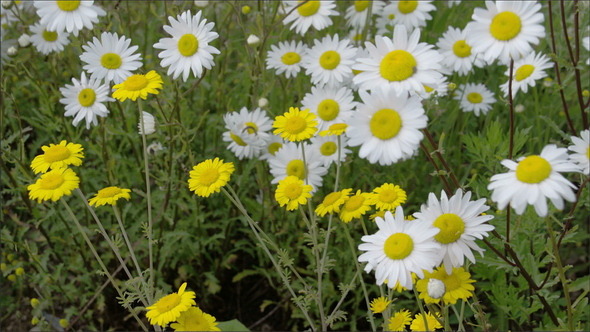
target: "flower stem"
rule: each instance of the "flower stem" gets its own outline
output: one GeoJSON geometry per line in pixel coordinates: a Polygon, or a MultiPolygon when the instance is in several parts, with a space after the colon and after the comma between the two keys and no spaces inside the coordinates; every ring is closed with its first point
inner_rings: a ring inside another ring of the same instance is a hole
{"type": "Polygon", "coordinates": [[[426,331],[430,331],[429,328],[425,310],[421,300],[419,297],[418,293],[415,288],[414,286],[413,288],[413,292],[414,294],[419,307],[420,312],[424,321],[424,326],[426,331]]]}

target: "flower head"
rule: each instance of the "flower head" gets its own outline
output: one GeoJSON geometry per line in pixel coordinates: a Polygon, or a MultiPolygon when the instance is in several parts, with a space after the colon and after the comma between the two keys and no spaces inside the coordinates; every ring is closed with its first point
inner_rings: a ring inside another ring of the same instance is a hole
{"type": "Polygon", "coordinates": [[[232,162],[224,163],[223,159],[216,158],[206,160],[194,166],[190,173],[190,178],[188,181],[189,189],[199,196],[203,197],[207,197],[214,193],[220,192],[221,187],[226,185],[235,169],[232,162]]]}
{"type": "Polygon", "coordinates": [[[113,86],[114,91],[112,96],[122,102],[128,99],[135,101],[140,97],[145,100],[149,94],[159,94],[159,89],[162,89],[163,82],[160,75],[153,70],[144,75],[138,74],[129,76],[126,80],[119,84],[113,86]]]}
{"type": "Polygon", "coordinates": [[[159,325],[164,327],[169,323],[177,320],[183,312],[187,311],[191,306],[196,304],[195,299],[195,292],[191,291],[185,291],[187,284],[185,281],[180,287],[177,293],[173,293],[165,296],[160,299],[154,304],[146,308],[149,311],[145,314],[151,325],[159,325]]]}
{"type": "Polygon", "coordinates": [[[391,301],[384,297],[379,297],[374,299],[373,299],[370,304],[370,309],[373,313],[377,314],[378,313],[382,313],[386,309],[389,304],[391,304],[391,301]]]}
{"type": "Polygon", "coordinates": [[[442,300],[446,304],[455,304],[459,299],[466,300],[473,296],[474,286],[472,285],[476,280],[470,279],[471,274],[464,269],[463,267],[453,268],[451,274],[446,271],[444,265],[431,272],[425,272],[424,278],[417,281],[416,288],[420,293],[420,298],[424,299],[425,303],[438,303],[442,300]],[[442,282],[442,295],[433,297],[433,295],[439,295],[433,293],[433,281],[442,282]]]}
{"type": "Polygon", "coordinates": [[[181,313],[180,317],[178,317],[177,322],[171,324],[170,327],[177,331],[221,331],[217,324],[215,317],[202,311],[199,307],[190,307],[189,309],[181,313]]]}
{"type": "Polygon", "coordinates": [[[49,200],[56,201],[65,195],[70,195],[73,190],[78,188],[80,180],[73,170],[66,168],[56,168],[42,175],[35,183],[28,186],[29,194],[29,198],[37,200],[38,203],[49,200]]]}
{"type": "Polygon", "coordinates": [[[94,78],[87,79],[86,74],[83,72],[80,79],[72,78],[73,85],[66,85],[60,88],[63,98],[59,99],[60,103],[65,105],[66,112],[63,114],[67,117],[74,117],[72,122],[75,127],[83,120],[86,122],[86,129],[89,129],[91,125],[98,125],[98,117],[105,117],[110,113],[104,103],[115,100],[109,97],[110,91],[109,85],[103,84],[101,80],[94,78]]]}
{"type": "Polygon", "coordinates": [[[416,314],[414,319],[412,321],[410,327],[411,331],[436,331],[434,330],[444,327],[440,323],[438,319],[441,315],[438,313],[433,314],[429,312],[424,315],[422,314],[416,314]],[[425,325],[425,320],[426,322],[427,325],[425,325]]]}
{"type": "Polygon", "coordinates": [[[369,202],[370,193],[365,193],[358,190],[354,195],[348,197],[340,209],[340,218],[343,222],[347,223],[355,219],[359,219],[371,208],[371,204],[369,202]]]}
{"type": "Polygon", "coordinates": [[[378,210],[388,210],[393,211],[398,206],[406,202],[407,197],[406,193],[400,186],[389,183],[386,183],[381,186],[374,189],[369,199],[370,205],[375,205],[378,210]]]}
{"type": "Polygon", "coordinates": [[[308,109],[300,111],[298,108],[290,107],[289,111],[284,113],[282,116],[277,116],[272,126],[276,128],[273,132],[274,134],[279,135],[286,140],[296,142],[311,138],[317,130],[317,124],[316,115],[307,110],[308,109]]]}
{"type": "Polygon", "coordinates": [[[315,211],[318,216],[322,217],[327,214],[338,213],[341,207],[347,200],[352,189],[348,188],[349,189],[344,189],[340,191],[333,192],[325,196],[321,204],[317,206],[315,211]]]}
{"type": "Polygon", "coordinates": [[[32,160],[31,167],[34,173],[45,173],[49,169],[65,168],[71,165],[76,166],[80,166],[84,157],[82,144],[70,143],[63,139],[59,144],[50,143],[49,146],[42,146],[43,154],[37,156],[32,160]]]}
{"type": "Polygon", "coordinates": [[[281,206],[286,206],[287,210],[290,211],[295,210],[300,205],[306,204],[308,200],[311,197],[312,185],[305,185],[303,180],[300,179],[296,176],[288,176],[279,182],[277,189],[275,193],[275,198],[280,205],[281,206]]]}
{"type": "Polygon", "coordinates": [[[104,205],[116,205],[117,200],[123,198],[129,201],[130,195],[131,190],[129,189],[120,188],[115,186],[110,186],[99,190],[95,196],[89,200],[89,204],[96,207],[104,205]]]}
{"type": "Polygon", "coordinates": [[[406,326],[410,324],[412,320],[410,312],[407,310],[401,310],[396,312],[395,312],[389,320],[388,323],[388,331],[406,331],[406,326]]]}

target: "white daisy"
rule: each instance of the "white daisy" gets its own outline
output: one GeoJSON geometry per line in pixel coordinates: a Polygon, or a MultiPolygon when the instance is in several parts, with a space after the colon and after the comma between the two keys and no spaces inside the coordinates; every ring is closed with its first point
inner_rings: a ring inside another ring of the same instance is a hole
{"type": "Polygon", "coordinates": [[[45,55],[54,52],[60,52],[64,50],[64,46],[68,45],[70,42],[69,38],[69,33],[62,31],[48,31],[44,24],[38,23],[34,25],[29,27],[31,34],[30,40],[34,47],[41,53],[45,55]]]}
{"type": "Polygon", "coordinates": [[[311,0],[299,6],[303,1],[283,1],[285,13],[290,13],[283,21],[284,25],[291,23],[290,28],[301,35],[305,34],[312,25],[317,30],[322,30],[333,23],[329,16],[338,15],[338,11],[334,10],[336,6],[335,1],[321,0],[311,0]],[[298,5],[298,8],[294,10],[298,5]]]}
{"type": "Polygon", "coordinates": [[[92,29],[94,24],[98,23],[98,17],[106,15],[106,12],[101,8],[94,5],[94,1],[89,0],[79,1],[43,0],[41,1],[34,1],[34,5],[40,18],[40,23],[47,26],[47,30],[59,32],[66,31],[77,36],[80,30],[84,28],[92,29]]]}
{"type": "Polygon", "coordinates": [[[392,12],[394,16],[393,21],[393,25],[404,25],[409,30],[422,27],[426,25],[426,21],[432,19],[432,16],[428,13],[436,9],[436,8],[431,1],[419,0],[421,1],[393,1],[387,6],[392,8],[392,12]]]}
{"type": "Polygon", "coordinates": [[[571,139],[573,144],[567,148],[574,153],[570,154],[569,158],[572,163],[577,164],[582,172],[587,175],[590,175],[590,130],[584,130],[580,133],[580,137],[572,136],[571,139]]]}
{"type": "Polygon", "coordinates": [[[277,75],[285,73],[286,78],[295,77],[301,69],[301,61],[306,51],[306,46],[301,42],[290,41],[290,43],[286,42],[279,42],[278,46],[271,45],[271,50],[268,51],[266,61],[267,69],[276,69],[276,73],[277,75]]]}
{"type": "Polygon", "coordinates": [[[340,155],[340,162],[345,161],[347,155],[350,154],[351,150],[347,148],[348,144],[348,137],[341,135],[339,136],[316,136],[310,139],[311,145],[311,149],[316,151],[315,152],[319,155],[324,166],[327,168],[333,163],[337,162],[339,160],[338,158],[340,155]]]}
{"type": "Polygon", "coordinates": [[[317,115],[318,126],[318,132],[329,128],[329,126],[335,123],[344,123],[354,112],[353,110],[357,103],[353,101],[354,96],[351,89],[345,87],[337,88],[329,86],[319,87],[313,86],[310,93],[307,93],[301,102],[302,106],[301,109],[308,109],[313,113],[317,115]]]}
{"type": "Polygon", "coordinates": [[[538,44],[541,38],[545,37],[545,29],[543,25],[544,17],[540,11],[542,6],[535,1],[486,1],[486,9],[476,7],[471,19],[475,20],[467,24],[467,28],[470,32],[467,37],[467,43],[472,46],[472,52],[482,54],[484,60],[490,63],[497,59],[504,63],[509,63],[511,59],[516,60],[526,55],[532,51],[532,45],[538,44]]]}
{"type": "Polygon", "coordinates": [[[109,112],[103,103],[114,101],[110,96],[110,89],[108,85],[103,84],[98,80],[86,77],[86,73],[83,72],[79,81],[75,78],[72,78],[73,85],[66,85],[60,88],[63,98],[59,100],[65,107],[65,116],[70,116],[74,117],[72,125],[77,126],[81,120],[85,120],[86,124],[86,129],[89,129],[91,125],[98,125],[97,117],[106,117],[109,112]]]}
{"type": "Polygon", "coordinates": [[[473,66],[480,67],[484,67],[485,63],[482,56],[472,52],[472,48],[466,41],[467,36],[469,33],[467,29],[462,30],[454,27],[449,27],[447,31],[442,36],[437,43],[438,50],[443,57],[442,61],[442,65],[451,71],[456,72],[460,75],[466,75],[472,70],[473,66]]]}
{"type": "Polygon", "coordinates": [[[117,33],[103,32],[101,35],[100,40],[95,37],[85,45],[82,46],[84,51],[80,56],[81,61],[85,63],[83,69],[90,73],[92,79],[102,79],[107,83],[112,82],[116,84],[122,83],[125,79],[132,75],[134,71],[142,66],[142,56],[138,53],[134,53],[139,48],[136,45],[130,46],[132,40],[123,36],[119,37],[117,33]]]}
{"type": "Polygon", "coordinates": [[[509,160],[503,160],[501,164],[508,168],[510,172],[493,175],[487,189],[493,190],[491,199],[498,204],[498,209],[503,209],[509,204],[514,208],[517,214],[522,215],[527,205],[533,205],[537,214],[542,217],[546,216],[548,211],[546,199],[548,197],[558,210],[564,209],[564,199],[570,202],[574,202],[576,197],[572,189],[577,188],[558,172],[576,172],[580,169],[568,160],[567,149],[551,144],[544,147],[540,155],[533,155],[521,158],[516,162],[509,160]]]}
{"type": "MultiPolygon", "coordinates": [[[[512,83],[512,97],[514,97],[519,90],[525,93],[527,92],[529,86],[533,87],[536,85],[536,81],[548,76],[545,70],[554,66],[548,57],[540,53],[530,52],[525,58],[515,61],[512,83]]],[[[509,81],[500,86],[505,96],[508,96],[509,88],[509,81]]],[[[510,68],[505,73],[506,76],[510,77],[510,68]]]]}
{"type": "Polygon", "coordinates": [[[384,218],[376,217],[375,221],[379,229],[375,234],[362,236],[361,240],[365,243],[359,244],[358,249],[365,252],[358,257],[358,262],[367,262],[365,272],[375,270],[376,284],[381,285],[387,280],[388,287],[394,288],[398,282],[401,286],[411,290],[413,286],[411,273],[416,273],[420,278],[424,277],[423,270],[430,271],[441,262],[440,245],[434,241],[434,236],[440,231],[426,222],[420,221],[405,221],[402,207],[397,207],[394,216],[389,211],[385,212],[384,218]]]}
{"type": "Polygon", "coordinates": [[[392,88],[399,94],[414,91],[420,92],[424,91],[424,85],[433,84],[440,80],[441,74],[437,71],[441,68],[440,63],[442,59],[441,55],[426,43],[419,43],[420,30],[416,29],[408,38],[405,26],[397,25],[394,31],[393,39],[381,36],[375,36],[376,45],[366,41],[366,48],[371,57],[357,59],[357,64],[353,65],[353,69],[363,71],[354,77],[353,81],[363,89],[369,90],[379,87],[383,89],[392,88]]]}
{"type": "Polygon", "coordinates": [[[349,146],[360,146],[359,157],[368,159],[372,163],[378,163],[382,165],[388,165],[409,158],[416,152],[423,137],[420,129],[426,128],[427,120],[420,98],[416,96],[408,97],[406,93],[399,95],[392,91],[385,91],[381,89],[376,89],[370,94],[365,91],[360,91],[360,96],[363,102],[357,106],[357,110],[349,120],[346,134],[350,139],[349,146]]]}
{"type": "Polygon", "coordinates": [[[393,35],[393,29],[395,25],[394,21],[395,17],[395,12],[396,8],[390,4],[382,8],[382,10],[378,13],[378,16],[376,20],[375,25],[377,29],[377,35],[382,35],[384,36],[389,35],[393,35]]]}
{"type": "Polygon", "coordinates": [[[262,151],[261,154],[258,159],[261,160],[267,160],[274,157],[275,154],[284,146],[285,142],[282,138],[276,135],[271,134],[262,151]]]}
{"type": "Polygon", "coordinates": [[[250,113],[247,108],[243,107],[239,112],[234,112],[224,115],[225,126],[228,131],[223,133],[223,140],[230,143],[228,147],[240,160],[244,158],[251,159],[259,156],[263,151],[271,137],[269,132],[272,128],[272,120],[267,116],[265,112],[258,108],[250,113]]]}
{"type": "Polygon", "coordinates": [[[476,201],[470,201],[471,196],[471,192],[467,192],[463,195],[462,190],[458,189],[455,194],[449,199],[444,191],[441,192],[441,198],[439,202],[434,193],[430,193],[427,204],[421,205],[421,212],[414,213],[414,217],[418,220],[423,221],[441,230],[433,239],[441,245],[441,250],[440,254],[443,258],[443,263],[448,274],[452,273],[452,268],[463,266],[466,257],[475,264],[475,258],[472,252],[473,249],[483,255],[484,250],[475,243],[475,239],[482,239],[488,236],[488,232],[494,231],[494,226],[485,223],[494,217],[491,215],[481,215],[490,208],[484,204],[486,200],[485,197],[476,201]]]}
{"type": "Polygon", "coordinates": [[[142,112],[142,116],[139,122],[138,123],[138,133],[141,135],[149,135],[155,133],[156,129],[155,130],[155,125],[156,125],[154,116],[147,112],[143,111],[142,112]]]}
{"type": "Polygon", "coordinates": [[[424,85],[424,92],[419,92],[413,91],[409,94],[413,95],[417,95],[423,99],[427,99],[431,97],[441,97],[446,96],[448,92],[448,88],[449,84],[445,76],[441,76],[436,83],[428,85],[424,85]]]}
{"type": "Polygon", "coordinates": [[[191,71],[199,79],[203,73],[203,68],[210,69],[214,66],[213,55],[221,52],[216,48],[208,44],[218,38],[218,34],[212,31],[215,24],[213,22],[207,23],[206,19],[201,20],[201,10],[193,16],[190,10],[178,15],[176,19],[171,16],[167,17],[170,23],[162,28],[173,38],[161,38],[158,43],[154,44],[154,48],[163,49],[157,56],[163,60],[159,63],[163,67],[169,67],[167,73],[175,79],[182,73],[183,81],[186,81],[191,71]]]}
{"type": "Polygon", "coordinates": [[[484,84],[478,84],[469,83],[459,86],[455,92],[454,99],[460,101],[460,105],[463,112],[473,112],[477,116],[481,114],[487,114],[488,111],[492,109],[492,104],[496,102],[493,92],[487,89],[484,84]]]}
{"type": "Polygon", "coordinates": [[[323,180],[323,176],[327,174],[327,168],[325,168],[319,155],[312,149],[308,143],[304,143],[305,159],[303,156],[303,149],[301,144],[290,142],[284,144],[282,148],[277,151],[274,156],[268,159],[270,167],[270,171],[274,178],[271,182],[273,184],[277,183],[281,180],[290,175],[298,177],[313,187],[313,193],[322,186],[323,180]]]}
{"type": "Polygon", "coordinates": [[[324,84],[339,85],[345,80],[352,76],[352,66],[354,63],[354,57],[356,53],[356,48],[351,45],[348,39],[339,40],[339,36],[337,34],[332,37],[328,35],[321,40],[314,40],[314,46],[309,49],[303,59],[302,65],[306,70],[306,74],[311,76],[311,80],[313,84],[326,85],[324,84]]]}
{"type": "Polygon", "coordinates": [[[383,1],[377,0],[355,0],[352,5],[347,8],[345,16],[346,21],[348,26],[361,29],[365,27],[367,20],[367,15],[369,10],[371,10],[371,16],[377,14],[381,12],[385,4],[383,1]]]}

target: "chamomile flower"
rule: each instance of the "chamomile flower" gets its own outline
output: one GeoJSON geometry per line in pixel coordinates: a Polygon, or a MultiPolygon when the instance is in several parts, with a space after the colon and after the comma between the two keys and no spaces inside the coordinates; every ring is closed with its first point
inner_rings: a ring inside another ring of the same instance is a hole
{"type": "Polygon", "coordinates": [[[422,205],[420,212],[413,213],[417,220],[422,221],[440,230],[433,238],[440,245],[441,249],[439,254],[442,258],[448,273],[451,273],[453,267],[459,267],[463,265],[466,257],[475,264],[475,258],[472,252],[473,249],[483,255],[483,250],[475,243],[475,239],[482,239],[488,236],[488,232],[493,230],[495,227],[486,223],[494,217],[491,215],[481,215],[490,208],[485,203],[485,197],[476,201],[471,201],[471,192],[462,193],[461,189],[458,189],[454,195],[449,199],[444,191],[442,191],[440,201],[436,197],[434,193],[430,193],[427,204],[422,205]]]}
{"type": "Polygon", "coordinates": [[[296,77],[302,67],[302,61],[307,49],[305,45],[301,42],[290,41],[292,42],[279,42],[277,47],[275,44],[270,46],[271,50],[267,52],[266,65],[266,69],[275,69],[277,76],[284,73],[286,78],[296,77]]]}
{"type": "Polygon", "coordinates": [[[288,212],[297,209],[301,205],[305,205],[311,196],[312,186],[310,185],[305,185],[303,180],[302,180],[297,176],[288,176],[278,182],[278,186],[274,197],[281,207],[285,205],[288,212]]]}
{"type": "Polygon", "coordinates": [[[59,32],[66,31],[77,36],[80,30],[84,28],[92,29],[94,24],[98,23],[98,17],[106,15],[106,13],[102,8],[95,6],[93,0],[75,1],[53,0],[45,0],[41,1],[34,1],[34,5],[37,13],[40,18],[40,23],[47,26],[47,30],[59,32]]]}
{"type": "Polygon", "coordinates": [[[385,4],[382,0],[355,0],[352,5],[348,7],[345,14],[345,18],[348,26],[352,26],[354,28],[364,28],[366,24],[368,11],[371,10],[371,16],[380,13],[383,8],[385,4]]]}
{"type": "Polygon", "coordinates": [[[56,201],[65,195],[71,195],[72,191],[79,187],[80,180],[71,168],[56,168],[46,173],[42,174],[38,180],[33,184],[29,185],[27,188],[29,192],[29,198],[40,203],[47,200],[56,201]]]}
{"type": "Polygon", "coordinates": [[[311,76],[312,83],[318,85],[332,84],[339,85],[347,79],[352,76],[352,69],[351,67],[354,63],[354,57],[356,53],[356,49],[351,45],[348,39],[339,40],[339,36],[337,34],[333,36],[327,36],[321,40],[314,40],[314,46],[308,50],[302,64],[306,70],[306,74],[311,76]]]}
{"type": "Polygon", "coordinates": [[[472,46],[465,41],[469,32],[466,28],[462,30],[454,27],[449,27],[447,31],[442,36],[437,43],[438,50],[443,57],[442,61],[442,65],[452,72],[456,72],[460,75],[466,75],[471,72],[473,67],[483,67],[485,63],[482,56],[476,53],[472,53],[472,46]]]}
{"type": "Polygon", "coordinates": [[[393,35],[393,30],[395,25],[394,21],[396,8],[390,4],[384,7],[378,14],[378,16],[376,20],[375,25],[377,29],[377,35],[381,35],[384,36],[389,35],[393,35]]]}
{"type": "Polygon", "coordinates": [[[164,68],[168,67],[167,74],[172,76],[175,79],[182,74],[183,81],[187,80],[191,72],[199,79],[203,73],[203,68],[210,69],[214,66],[213,54],[220,54],[219,50],[209,44],[214,40],[218,38],[218,34],[212,31],[215,24],[212,22],[207,23],[207,19],[201,19],[201,10],[193,16],[190,10],[178,15],[176,19],[171,16],[168,19],[171,25],[165,25],[163,28],[172,38],[161,38],[158,43],[154,44],[154,48],[164,50],[157,55],[163,60],[159,63],[164,68]]]}
{"type": "Polygon", "coordinates": [[[358,191],[353,195],[348,197],[340,209],[339,217],[343,222],[348,223],[354,219],[359,219],[370,210],[371,206],[369,201],[370,193],[365,193],[360,190],[356,190],[358,191]]]}
{"type": "Polygon", "coordinates": [[[104,103],[114,101],[109,95],[110,91],[109,85],[101,84],[101,81],[93,78],[87,79],[86,74],[83,72],[80,80],[72,78],[73,85],[66,85],[60,88],[63,98],[59,99],[60,103],[65,105],[65,116],[74,118],[72,122],[75,127],[84,119],[86,124],[86,129],[89,129],[91,125],[98,125],[97,117],[105,117],[110,113],[104,103]]]}
{"type": "Polygon", "coordinates": [[[371,205],[374,205],[377,209],[382,211],[386,210],[393,211],[398,206],[406,202],[407,198],[406,192],[399,186],[391,183],[385,183],[379,187],[375,188],[372,193],[369,200],[371,205]]]}
{"type": "Polygon", "coordinates": [[[307,109],[300,111],[298,108],[290,107],[288,112],[286,112],[282,115],[276,117],[272,127],[276,128],[272,134],[279,135],[286,140],[296,142],[311,138],[317,130],[317,124],[316,115],[312,113],[307,109]]]}
{"type": "Polygon", "coordinates": [[[112,95],[113,97],[122,102],[128,99],[135,101],[139,98],[146,99],[149,94],[159,94],[159,90],[162,88],[163,82],[160,75],[153,70],[145,74],[137,74],[129,76],[121,83],[113,86],[114,91],[112,95]]]}
{"type": "Polygon", "coordinates": [[[376,89],[370,94],[365,91],[360,91],[360,96],[363,102],[357,106],[357,111],[348,121],[349,127],[346,134],[349,138],[348,145],[353,146],[360,146],[359,157],[368,159],[372,163],[378,163],[382,165],[388,165],[411,157],[418,148],[423,135],[419,130],[426,127],[427,119],[419,97],[415,96],[409,97],[405,94],[398,95],[392,91],[388,93],[380,89],[376,89]]]}
{"type": "Polygon", "coordinates": [[[441,266],[432,272],[425,272],[425,275],[423,279],[417,281],[416,285],[416,289],[420,294],[419,298],[424,299],[426,304],[434,303],[438,303],[442,300],[446,304],[455,304],[459,299],[466,300],[473,296],[474,287],[472,284],[476,281],[470,278],[472,275],[461,267],[453,268],[451,272],[446,271],[445,267],[441,266]],[[433,282],[431,281],[442,282],[442,295],[437,294],[436,298],[433,298],[432,286],[433,282]]]}
{"type": "Polygon", "coordinates": [[[268,140],[265,145],[259,157],[260,160],[267,160],[271,158],[284,146],[285,142],[283,139],[278,136],[274,135],[270,135],[268,140]]]}
{"type": "Polygon", "coordinates": [[[414,318],[411,323],[410,327],[411,331],[434,331],[443,327],[437,318],[441,317],[439,313],[433,314],[429,312],[424,315],[420,313],[421,314],[416,314],[414,318]],[[425,319],[427,324],[425,326],[425,319]]]}
{"type": "Polygon", "coordinates": [[[208,197],[213,193],[219,192],[222,187],[226,185],[235,169],[234,164],[230,162],[226,163],[222,159],[216,158],[214,159],[208,159],[200,163],[193,167],[189,174],[190,176],[188,183],[189,190],[194,191],[196,195],[203,197],[208,197]]]}
{"type": "Polygon", "coordinates": [[[68,45],[70,42],[69,38],[69,33],[62,31],[48,31],[45,25],[38,23],[34,25],[30,26],[31,35],[30,40],[33,46],[40,52],[45,55],[54,52],[60,52],[64,50],[64,46],[68,45]]]}
{"type": "Polygon", "coordinates": [[[315,136],[310,141],[312,150],[315,150],[320,157],[325,167],[329,167],[332,163],[343,162],[346,158],[347,155],[351,153],[351,150],[347,148],[348,137],[327,136],[323,137],[319,136],[315,136]]]}
{"type": "Polygon", "coordinates": [[[349,197],[349,193],[353,190],[349,188],[345,189],[339,191],[333,192],[325,196],[321,203],[317,206],[315,211],[318,216],[323,217],[327,214],[339,213],[341,207],[346,201],[349,197]]]}
{"type": "Polygon", "coordinates": [[[191,307],[182,312],[175,323],[173,323],[169,326],[176,331],[221,331],[219,327],[215,317],[202,311],[199,307],[191,307]]]}
{"type": "Polygon", "coordinates": [[[417,29],[408,36],[407,30],[404,26],[398,25],[394,29],[393,39],[381,36],[375,36],[375,44],[366,41],[365,46],[371,57],[357,59],[357,64],[353,65],[353,69],[363,71],[352,78],[355,84],[359,85],[360,89],[369,90],[377,88],[385,89],[391,88],[399,94],[415,91],[420,92],[424,91],[424,85],[434,84],[439,80],[441,75],[438,71],[441,67],[442,56],[428,44],[419,42],[421,30],[417,29]]]}
{"type": "Polygon", "coordinates": [[[381,296],[373,299],[370,304],[370,310],[375,314],[382,313],[391,303],[392,302],[385,297],[381,296]]]}
{"type": "Polygon", "coordinates": [[[176,321],[181,315],[181,313],[187,311],[191,306],[197,304],[194,300],[195,296],[195,292],[191,291],[185,291],[188,283],[184,282],[179,288],[178,292],[173,293],[165,296],[160,299],[154,304],[146,308],[149,311],[145,314],[151,325],[158,325],[165,327],[168,323],[176,321]]]}
{"type": "Polygon", "coordinates": [[[411,314],[408,310],[404,309],[396,312],[391,316],[388,322],[388,331],[406,331],[406,326],[410,324],[412,320],[411,318],[411,314]]]}
{"type": "Polygon", "coordinates": [[[455,91],[454,99],[459,101],[463,112],[472,112],[477,116],[481,114],[487,114],[492,108],[492,106],[496,101],[494,94],[483,84],[468,83],[464,85],[460,85],[456,92],[455,91]]]}
{"type": "Polygon", "coordinates": [[[69,143],[65,140],[63,140],[57,144],[52,143],[41,147],[43,154],[38,155],[31,161],[31,168],[35,174],[47,172],[50,169],[54,169],[67,167],[71,165],[74,166],[80,166],[84,157],[83,148],[81,144],[72,143],[72,142],[69,143]]]}
{"type": "Polygon", "coordinates": [[[240,160],[244,158],[251,159],[260,155],[270,139],[271,134],[267,133],[272,129],[272,120],[267,116],[265,112],[258,108],[251,112],[247,108],[243,107],[239,112],[234,112],[224,115],[225,128],[229,131],[223,132],[223,140],[229,143],[229,148],[240,160]]]}
{"type": "Polygon", "coordinates": [[[359,245],[358,249],[365,252],[358,257],[359,262],[367,262],[365,272],[375,271],[377,285],[382,285],[387,278],[388,287],[393,288],[399,280],[401,286],[411,290],[413,286],[411,272],[415,273],[422,279],[424,275],[423,270],[429,271],[440,262],[439,250],[440,246],[432,239],[439,231],[427,223],[419,221],[405,221],[402,207],[397,207],[394,216],[389,212],[385,213],[385,218],[376,218],[376,223],[379,229],[375,234],[362,236],[363,243],[359,245]]]}
{"type": "Polygon", "coordinates": [[[284,144],[282,148],[277,151],[274,156],[268,159],[270,167],[270,171],[274,178],[271,183],[276,183],[288,176],[296,176],[313,187],[313,193],[322,186],[323,180],[323,176],[327,174],[327,168],[324,167],[321,160],[317,154],[306,143],[305,152],[305,160],[304,158],[302,145],[290,142],[284,144]]]}
{"type": "Polygon", "coordinates": [[[312,87],[311,92],[306,94],[301,102],[303,109],[308,109],[313,113],[317,115],[318,126],[318,130],[322,131],[329,128],[330,125],[337,123],[343,123],[353,114],[356,104],[353,100],[354,96],[352,90],[345,87],[337,88],[329,85],[322,87],[312,87]]]}
{"type": "Polygon", "coordinates": [[[502,165],[509,169],[508,173],[503,173],[492,176],[488,189],[493,191],[491,199],[498,204],[498,209],[504,209],[509,203],[520,216],[528,205],[533,205],[537,214],[543,218],[548,213],[547,200],[548,197],[558,210],[564,209],[564,199],[572,203],[577,199],[572,189],[577,188],[559,172],[576,172],[580,169],[568,160],[567,149],[551,144],[544,147],[540,155],[533,155],[519,158],[516,162],[507,159],[502,161],[502,165]]]}
{"type": "Polygon", "coordinates": [[[84,52],[80,55],[80,59],[86,64],[82,68],[91,74],[91,78],[100,80],[104,79],[106,83],[114,82],[116,84],[123,82],[127,77],[131,76],[133,72],[142,66],[142,58],[139,53],[135,53],[139,47],[135,45],[130,46],[132,40],[123,36],[119,37],[117,33],[103,32],[101,35],[100,40],[95,37],[85,45],[82,46],[84,52]]]}
{"type": "Polygon", "coordinates": [[[89,205],[96,207],[106,205],[112,205],[112,206],[116,205],[117,200],[122,199],[130,200],[130,195],[131,189],[120,188],[115,186],[110,186],[99,190],[95,196],[89,200],[89,205]]]}
{"type": "Polygon", "coordinates": [[[540,11],[542,6],[536,1],[486,1],[486,9],[476,7],[472,16],[473,21],[467,24],[466,28],[470,31],[466,41],[472,48],[472,52],[482,54],[484,60],[490,63],[497,59],[504,63],[509,63],[511,59],[516,60],[528,54],[533,50],[532,46],[538,44],[540,39],[545,37],[545,29],[543,25],[544,17],[540,11]]]}
{"type": "Polygon", "coordinates": [[[590,130],[585,130],[580,133],[579,137],[573,136],[571,138],[573,145],[569,146],[568,150],[572,151],[573,153],[569,155],[569,159],[572,163],[577,164],[582,172],[587,175],[590,175],[590,130]]]}
{"type": "Polygon", "coordinates": [[[432,3],[432,1],[427,1],[422,0],[418,1],[392,1],[387,7],[392,7],[392,11],[394,15],[393,22],[394,25],[403,25],[410,30],[422,27],[426,25],[426,21],[432,19],[432,17],[429,13],[437,8],[432,3]]]}
{"type": "Polygon", "coordinates": [[[329,16],[338,15],[338,11],[334,10],[336,6],[335,1],[329,0],[311,0],[301,4],[304,1],[283,1],[285,13],[290,13],[283,21],[284,25],[291,23],[290,28],[303,36],[312,25],[315,30],[322,30],[333,24],[331,17],[329,16]]]}
{"type": "MultiPolygon", "coordinates": [[[[529,86],[534,87],[537,81],[547,76],[546,69],[553,67],[552,63],[548,57],[540,53],[532,52],[522,59],[515,61],[512,82],[512,97],[514,97],[518,91],[527,92],[529,86]]],[[[509,81],[508,81],[500,86],[505,96],[508,96],[509,90],[509,81]]],[[[510,74],[510,68],[504,73],[508,78],[510,74]]]]}

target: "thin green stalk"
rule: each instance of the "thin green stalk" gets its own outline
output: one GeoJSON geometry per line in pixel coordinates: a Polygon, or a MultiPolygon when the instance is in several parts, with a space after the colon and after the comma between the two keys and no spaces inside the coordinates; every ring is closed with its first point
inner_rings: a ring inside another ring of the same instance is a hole
{"type": "Polygon", "coordinates": [[[451,331],[451,328],[449,322],[449,305],[445,304],[442,304],[443,307],[442,308],[444,320],[444,327],[445,331],[451,331]]]}
{"type": "Polygon", "coordinates": [[[414,286],[413,291],[414,294],[419,307],[419,309],[424,321],[425,330],[428,331],[430,330],[428,324],[427,318],[426,317],[426,313],[424,309],[424,307],[417,291],[415,287],[414,286]]]}
{"type": "Polygon", "coordinates": [[[464,315],[465,303],[464,299],[461,303],[461,307],[460,312],[457,312],[457,310],[454,305],[450,307],[453,309],[453,310],[458,319],[458,327],[457,331],[460,332],[464,332],[465,330],[465,328],[463,323],[464,315]]]}

